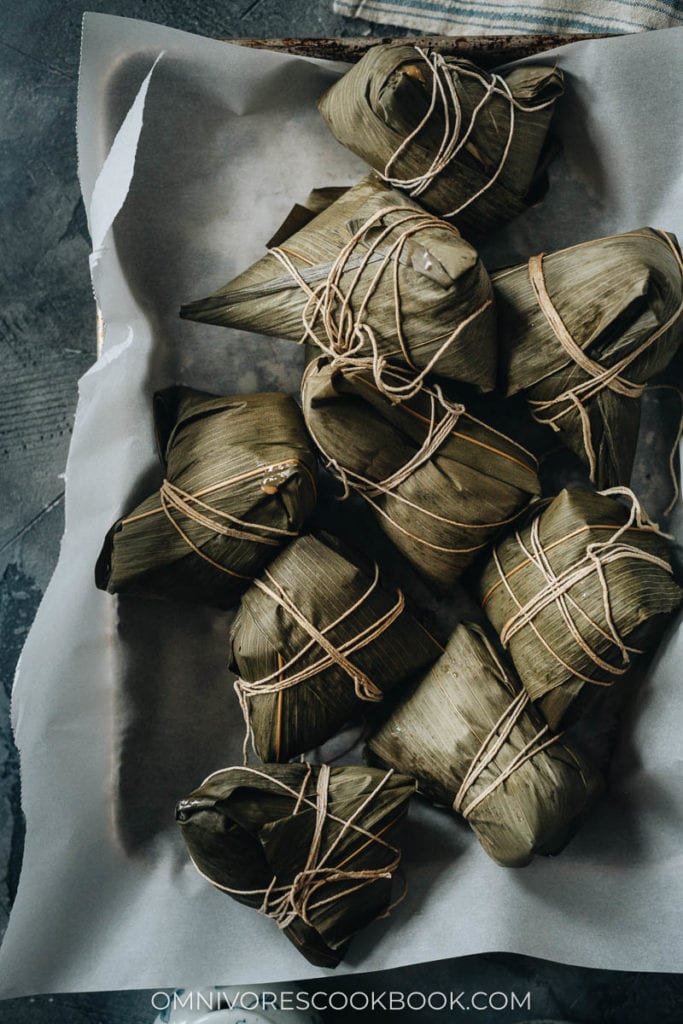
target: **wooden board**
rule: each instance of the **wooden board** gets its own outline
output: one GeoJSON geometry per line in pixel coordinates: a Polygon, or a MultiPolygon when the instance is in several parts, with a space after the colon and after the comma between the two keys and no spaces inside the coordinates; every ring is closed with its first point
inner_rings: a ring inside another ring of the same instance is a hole
{"type": "Polygon", "coordinates": [[[368,49],[381,43],[396,42],[417,44],[422,47],[434,49],[446,55],[469,58],[483,67],[487,68],[537,54],[569,43],[598,38],[605,38],[607,34],[526,34],[516,35],[449,37],[432,36],[414,37],[377,37],[262,39],[248,38],[227,39],[223,41],[254,48],[263,48],[305,56],[344,61],[352,63],[358,61],[368,49]]]}

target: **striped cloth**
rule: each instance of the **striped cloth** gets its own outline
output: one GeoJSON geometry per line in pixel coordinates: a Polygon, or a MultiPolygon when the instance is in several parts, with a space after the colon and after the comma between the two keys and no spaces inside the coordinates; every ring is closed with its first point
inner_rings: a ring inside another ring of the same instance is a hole
{"type": "Polygon", "coordinates": [[[436,33],[442,35],[508,34],[537,32],[546,33],[621,33],[683,25],[683,0],[333,0],[336,13],[381,23],[414,29],[421,33],[436,33]]]}

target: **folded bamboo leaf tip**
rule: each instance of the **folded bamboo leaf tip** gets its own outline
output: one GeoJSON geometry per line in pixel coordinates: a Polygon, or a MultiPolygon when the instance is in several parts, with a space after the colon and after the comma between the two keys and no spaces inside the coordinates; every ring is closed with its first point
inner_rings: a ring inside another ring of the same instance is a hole
{"type": "Polygon", "coordinates": [[[182,317],[312,344],[336,363],[370,368],[378,388],[396,399],[384,374],[386,364],[402,364],[412,370],[416,390],[429,372],[469,383],[486,392],[494,387],[497,369],[497,343],[491,281],[474,248],[462,238],[455,227],[425,212],[417,203],[369,176],[328,205],[316,195],[309,201],[311,218],[294,217],[299,230],[272,246],[265,257],[209,297],[182,307],[182,317]]]}

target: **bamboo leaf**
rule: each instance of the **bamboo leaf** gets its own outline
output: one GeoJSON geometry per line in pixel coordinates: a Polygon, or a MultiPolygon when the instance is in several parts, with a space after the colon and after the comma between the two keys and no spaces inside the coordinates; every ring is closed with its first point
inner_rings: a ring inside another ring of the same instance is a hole
{"type": "Polygon", "coordinates": [[[288,765],[268,764],[254,768],[229,768],[215,773],[177,807],[176,816],[191,857],[203,876],[240,902],[258,909],[277,920],[286,935],[312,964],[333,968],[340,962],[354,933],[390,909],[393,876],[401,854],[391,842],[390,829],[404,816],[415,783],[406,777],[363,767],[339,767],[328,769],[297,763],[288,765]],[[321,823],[320,843],[316,846],[316,826],[321,823]]]}
{"type": "Polygon", "coordinates": [[[462,792],[462,811],[487,853],[502,866],[524,866],[536,855],[557,854],[571,838],[602,786],[600,776],[579,752],[565,741],[554,740],[538,711],[528,704],[514,707],[523,689],[510,667],[499,659],[480,627],[470,624],[457,625],[443,654],[393,711],[369,741],[369,748],[381,762],[417,779],[419,791],[432,801],[452,809],[457,795],[462,792]],[[470,772],[472,783],[461,791],[470,772]]]}
{"type": "Polygon", "coordinates": [[[300,411],[289,395],[268,393],[230,397],[213,396],[186,388],[172,388],[157,396],[155,404],[157,435],[165,471],[165,485],[116,522],[108,533],[96,567],[96,585],[113,593],[125,593],[233,607],[250,581],[287,541],[295,537],[316,503],[315,464],[300,411]]]}
{"type": "Polygon", "coordinates": [[[603,687],[618,683],[638,654],[656,644],[672,612],[679,606],[683,593],[672,576],[668,546],[664,537],[644,521],[640,524],[613,495],[565,489],[545,509],[533,515],[530,524],[500,541],[482,570],[476,587],[487,615],[506,643],[515,666],[531,700],[538,701],[549,724],[555,728],[576,701],[572,716],[589,711],[590,704],[603,687]]]}
{"type": "MultiPolygon", "coordinates": [[[[412,399],[394,404],[379,392],[369,371],[335,368],[322,358],[310,363],[303,380],[302,401],[307,426],[333,473],[366,498],[378,522],[399,549],[428,580],[441,590],[447,590],[479,553],[539,490],[535,459],[525,448],[465,411],[452,418],[452,427],[426,459],[415,459],[429,445],[430,425],[445,422],[454,403],[445,403],[439,391],[424,385],[412,399]],[[401,470],[413,462],[413,468],[404,475],[401,470]],[[397,473],[402,479],[385,486],[397,473]]],[[[410,375],[391,370],[386,380],[399,386],[410,375]]],[[[450,389],[451,399],[458,393],[450,389]]]]}
{"type": "Polygon", "coordinates": [[[525,210],[527,193],[532,192],[555,102],[563,90],[563,74],[558,68],[524,66],[497,78],[466,60],[429,55],[407,42],[373,46],[353,68],[321,97],[318,108],[336,138],[396,185],[402,180],[424,207],[442,216],[463,207],[452,219],[467,237],[480,235],[525,210]],[[421,187],[407,184],[423,178],[441,154],[440,169],[421,187]]]}
{"type": "Polygon", "coordinates": [[[401,592],[384,590],[375,568],[331,538],[304,534],[282,551],[261,578],[245,593],[231,630],[232,666],[251,692],[244,705],[257,754],[265,761],[285,761],[324,742],[337,731],[367,702],[373,702],[438,656],[438,645],[404,606],[401,592]],[[272,596],[281,590],[297,612],[339,652],[344,652],[350,664],[346,669],[333,659],[288,607],[272,596]],[[297,676],[304,676],[295,685],[288,685],[297,676]]]}
{"type": "Polygon", "coordinates": [[[523,393],[535,418],[554,427],[562,441],[588,464],[598,488],[629,484],[638,435],[642,386],[666,368],[683,340],[683,265],[675,236],[646,227],[632,232],[587,242],[543,256],[542,271],[548,298],[569,335],[584,357],[595,364],[592,370],[582,367],[559,338],[541,307],[526,263],[493,275],[500,329],[501,359],[507,394],[523,393]],[[623,368],[617,377],[608,372],[622,363],[623,368]],[[601,384],[601,369],[608,371],[601,384]]]}
{"type": "MultiPolygon", "coordinates": [[[[340,356],[371,359],[374,355],[401,363],[407,356],[418,371],[430,367],[440,375],[491,390],[496,378],[497,348],[491,282],[476,252],[452,226],[428,215],[415,203],[371,176],[347,191],[284,241],[277,233],[278,247],[212,295],[182,307],[182,317],[299,341],[306,340],[340,356]]],[[[293,226],[306,221],[301,208],[288,222],[293,226]]]]}

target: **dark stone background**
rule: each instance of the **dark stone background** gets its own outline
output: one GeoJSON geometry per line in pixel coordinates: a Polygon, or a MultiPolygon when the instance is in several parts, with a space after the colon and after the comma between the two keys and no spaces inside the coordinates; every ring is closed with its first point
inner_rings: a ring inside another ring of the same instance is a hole
{"type": "MultiPolygon", "coordinates": [[[[76,175],[75,112],[82,6],[71,0],[4,0],[0,52],[0,420],[0,664],[0,935],[4,929],[20,871],[23,836],[17,754],[9,726],[10,688],[19,653],[57,558],[63,523],[63,473],[77,396],[76,382],[94,358],[94,308],[88,273],[89,238],[76,175]]],[[[532,1013],[503,1011],[477,1014],[477,1020],[520,1021],[531,1016],[561,1018],[587,1024],[680,1024],[683,1019],[683,985],[679,976],[625,974],[579,969],[521,957],[495,954],[314,985],[318,988],[496,991],[532,992],[532,1013]]],[[[215,37],[335,36],[407,34],[333,15],[330,0],[225,0],[221,3],[198,0],[124,0],[92,5],[89,9],[132,16],[215,37]]],[[[0,1021],[9,1024],[148,1024],[155,1016],[148,991],[30,998],[0,1002],[0,1021]]],[[[423,1013],[422,1019],[464,1019],[465,1013],[423,1013]]],[[[342,1019],[363,1017],[363,1013],[330,1015],[342,1019]]]]}

